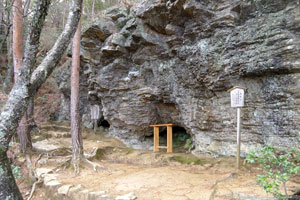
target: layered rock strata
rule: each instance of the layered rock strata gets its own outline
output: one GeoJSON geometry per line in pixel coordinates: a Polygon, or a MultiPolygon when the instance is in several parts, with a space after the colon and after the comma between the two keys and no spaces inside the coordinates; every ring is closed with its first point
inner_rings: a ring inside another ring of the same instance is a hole
{"type": "Polygon", "coordinates": [[[236,112],[230,105],[229,89],[237,85],[247,88],[245,106],[242,110],[242,154],[244,155],[251,149],[266,144],[270,145],[299,146],[300,140],[300,50],[300,14],[298,0],[244,0],[144,0],[129,9],[114,8],[107,12],[104,17],[83,32],[81,44],[82,67],[87,80],[88,96],[90,102],[101,102],[104,117],[110,124],[110,134],[118,137],[133,146],[141,144],[144,138],[152,134],[149,124],[172,123],[184,128],[192,136],[197,152],[210,153],[220,155],[234,155],[236,135],[236,112]]]}

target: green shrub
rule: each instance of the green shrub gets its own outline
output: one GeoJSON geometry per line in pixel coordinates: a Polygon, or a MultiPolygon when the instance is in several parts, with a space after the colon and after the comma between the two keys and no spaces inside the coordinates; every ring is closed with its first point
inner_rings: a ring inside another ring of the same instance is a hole
{"type": "Polygon", "coordinates": [[[13,175],[15,179],[17,179],[21,178],[21,167],[16,165],[11,165],[13,175]]]}
{"type": "Polygon", "coordinates": [[[270,193],[277,197],[281,199],[287,199],[288,197],[286,183],[291,177],[300,174],[300,156],[299,151],[295,148],[287,149],[289,148],[279,147],[266,146],[255,152],[250,152],[246,159],[247,162],[252,163],[258,163],[263,169],[263,174],[257,175],[257,181],[260,186],[268,193],[270,193]],[[280,191],[280,187],[282,184],[285,192],[284,196],[280,191]]]}
{"type": "Polygon", "coordinates": [[[186,141],[185,145],[184,146],[184,147],[188,152],[192,152],[191,151],[194,147],[194,145],[192,139],[193,138],[188,138],[186,141]]]}

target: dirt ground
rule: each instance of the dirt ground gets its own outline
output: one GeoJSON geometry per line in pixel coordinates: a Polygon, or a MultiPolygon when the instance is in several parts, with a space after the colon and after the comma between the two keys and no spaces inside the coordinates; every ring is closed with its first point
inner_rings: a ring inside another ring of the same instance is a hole
{"type": "MultiPolygon", "coordinates": [[[[235,169],[235,158],[215,158],[205,155],[199,155],[195,156],[191,154],[181,153],[176,153],[168,154],[163,152],[159,153],[154,153],[150,150],[136,150],[128,148],[121,142],[117,139],[103,136],[103,134],[94,135],[90,132],[84,132],[84,148],[86,153],[91,153],[95,147],[100,149],[99,154],[93,161],[106,167],[108,169],[95,172],[87,166],[83,165],[79,176],[74,176],[72,167],[62,170],[56,171],[59,175],[58,180],[64,184],[70,184],[74,186],[80,184],[86,189],[97,192],[104,191],[114,197],[127,194],[131,192],[140,200],[209,200],[256,199],[259,197],[273,197],[265,192],[255,183],[256,175],[260,170],[256,166],[244,165],[238,173],[235,169]]],[[[65,156],[54,156],[45,158],[45,156],[38,162],[37,167],[42,167],[53,168],[65,161],[65,156]]],[[[71,138],[48,138],[47,142],[67,148],[71,146],[71,138]]],[[[300,183],[295,180],[288,182],[288,187],[290,195],[295,190],[300,188],[300,183]]],[[[43,191],[40,187],[34,195],[34,200],[47,199],[44,195],[43,191]]],[[[30,187],[25,182],[20,184],[23,194],[28,194],[30,187]]]]}

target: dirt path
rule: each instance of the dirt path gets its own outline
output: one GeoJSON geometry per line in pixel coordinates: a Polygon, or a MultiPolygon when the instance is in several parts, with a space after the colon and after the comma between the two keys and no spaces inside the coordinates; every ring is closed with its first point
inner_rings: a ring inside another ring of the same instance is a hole
{"type": "MultiPolygon", "coordinates": [[[[105,166],[109,170],[102,170],[96,173],[90,168],[83,166],[80,175],[75,177],[72,168],[68,168],[64,170],[57,170],[52,173],[58,174],[56,179],[64,185],[70,185],[70,187],[75,187],[81,185],[82,189],[92,192],[103,192],[110,195],[107,199],[115,199],[116,197],[132,193],[136,196],[138,200],[211,200],[254,199],[271,199],[272,196],[267,194],[257,185],[255,180],[258,169],[254,167],[244,166],[239,173],[235,173],[235,158],[215,158],[205,155],[197,155],[197,157],[191,154],[179,153],[168,154],[164,153],[154,153],[150,150],[135,150],[128,148],[121,142],[114,138],[105,137],[102,135],[94,135],[89,132],[84,134],[84,149],[87,154],[91,153],[94,148],[99,148],[99,153],[93,161],[105,166]]],[[[71,139],[65,136],[69,133],[64,132],[64,137],[58,138],[52,137],[47,140],[43,140],[35,143],[34,147],[46,148],[46,146],[53,148],[61,147],[65,150],[71,147],[71,139]]],[[[58,154],[44,156],[37,164],[39,168],[46,168],[53,169],[66,160],[66,155],[62,157],[58,151],[58,154]]],[[[289,182],[287,187],[291,190],[300,187],[300,183],[289,182]]],[[[60,134],[51,129],[50,133],[56,135],[60,134]]],[[[46,199],[43,195],[40,199],[46,199]]],[[[47,199],[52,198],[48,196],[47,199]]]]}
{"type": "MultiPolygon", "coordinates": [[[[212,187],[216,180],[226,178],[231,173],[222,172],[222,170],[217,171],[213,168],[209,170],[202,170],[197,167],[181,166],[164,166],[160,167],[142,166],[123,164],[117,164],[105,163],[104,165],[110,169],[111,169],[111,174],[104,171],[96,174],[90,171],[83,171],[81,176],[69,179],[73,175],[69,172],[65,172],[60,175],[59,179],[66,184],[80,183],[90,190],[95,191],[103,190],[115,196],[127,194],[133,192],[139,199],[146,200],[202,200],[209,199],[213,189],[212,187]]],[[[224,184],[220,184],[219,188],[215,195],[215,199],[232,199],[240,193],[243,194],[263,196],[266,195],[256,185],[254,180],[249,173],[247,176],[238,175],[224,184]]]]}

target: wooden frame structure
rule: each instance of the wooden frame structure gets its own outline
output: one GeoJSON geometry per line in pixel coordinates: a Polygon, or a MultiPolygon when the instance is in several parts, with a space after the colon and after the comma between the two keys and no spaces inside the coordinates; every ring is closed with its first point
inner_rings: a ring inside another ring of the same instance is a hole
{"type": "Polygon", "coordinates": [[[172,153],[172,138],[173,132],[172,127],[176,125],[174,124],[159,124],[155,125],[151,125],[149,126],[154,128],[154,145],[153,152],[159,152],[159,148],[165,148],[167,149],[167,153],[172,153]],[[167,128],[167,146],[159,146],[159,127],[163,127],[166,126],[167,128]]]}

